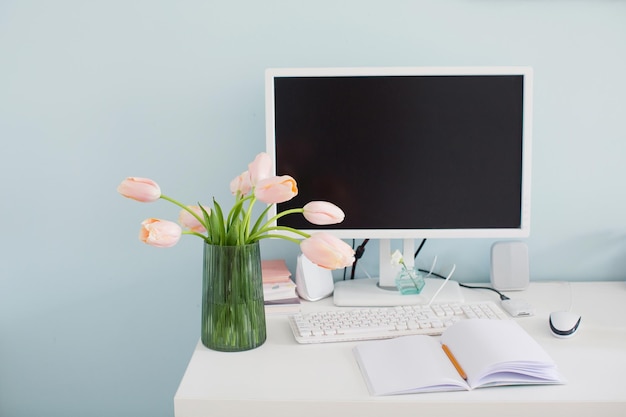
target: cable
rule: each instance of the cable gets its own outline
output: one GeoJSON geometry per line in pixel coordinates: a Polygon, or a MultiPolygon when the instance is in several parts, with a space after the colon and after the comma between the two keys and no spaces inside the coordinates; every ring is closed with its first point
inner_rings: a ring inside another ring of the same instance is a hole
{"type": "MultiPolygon", "coordinates": [[[[457,282],[459,286],[470,289],[482,289],[492,291],[498,294],[501,300],[505,300],[509,299],[509,297],[497,290],[491,287],[483,286],[476,286],[468,285],[463,283],[457,282]]],[[[432,272],[424,269],[419,269],[418,272],[429,273],[433,276],[440,279],[445,279],[447,278],[437,273],[432,272]]]]}
{"type": "Polygon", "coordinates": [[[364,240],[355,250],[355,260],[353,263],[351,273],[351,278],[349,279],[353,280],[355,275],[356,266],[359,259],[363,256],[365,249],[365,245],[368,243],[369,239],[364,239],[364,240]]]}
{"type": "Polygon", "coordinates": [[[491,287],[481,286],[471,286],[464,284],[460,283],[457,285],[470,289],[480,289],[489,290],[494,292],[497,293],[502,301],[510,299],[509,297],[497,290],[491,287]]]}
{"type": "Polygon", "coordinates": [[[414,254],[414,259],[417,258],[418,255],[422,248],[426,242],[426,240],[428,239],[424,238],[417,249],[414,254]]]}
{"type": "Polygon", "coordinates": [[[423,278],[427,278],[431,276],[432,275],[436,265],[437,261],[437,257],[436,255],[433,259],[433,261],[427,275],[423,278]]]}
{"type": "Polygon", "coordinates": [[[429,307],[446,284],[450,279],[454,272],[456,268],[456,265],[454,264],[451,271],[450,272],[447,276],[442,284],[429,301],[428,306],[429,307]]]}

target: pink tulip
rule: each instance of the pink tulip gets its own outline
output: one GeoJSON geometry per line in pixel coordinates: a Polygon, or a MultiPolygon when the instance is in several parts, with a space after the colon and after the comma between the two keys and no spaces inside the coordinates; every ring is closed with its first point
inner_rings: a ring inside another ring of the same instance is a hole
{"type": "Polygon", "coordinates": [[[309,238],[302,241],[300,245],[302,251],[305,256],[314,263],[323,268],[330,269],[340,269],[354,264],[354,251],[349,245],[333,235],[325,232],[319,232],[314,234],[309,238]]]}
{"type": "Polygon", "coordinates": [[[270,156],[266,153],[263,152],[258,154],[253,162],[248,165],[248,170],[250,174],[250,181],[253,186],[257,185],[261,181],[270,177],[272,173],[272,162],[270,156]]]}
{"type": "Polygon", "coordinates": [[[285,175],[283,176],[277,176],[264,179],[257,184],[255,188],[255,195],[258,200],[267,204],[272,204],[281,203],[289,200],[296,196],[298,192],[296,181],[290,176],[285,175]]]}
{"type": "Polygon", "coordinates": [[[237,177],[231,181],[230,186],[231,193],[234,195],[246,196],[251,190],[252,188],[249,171],[245,171],[237,177]]]}
{"type": "Polygon", "coordinates": [[[144,220],[141,224],[141,229],[139,235],[140,240],[149,245],[157,247],[170,247],[175,245],[180,239],[182,232],[181,227],[177,224],[170,221],[151,218],[144,220]]]}
{"type": "Polygon", "coordinates": [[[327,225],[340,223],[344,220],[345,216],[344,212],[339,207],[332,203],[323,201],[313,201],[306,204],[303,208],[303,215],[310,223],[318,225],[327,225]]]}
{"type": "MultiPolygon", "coordinates": [[[[203,224],[198,221],[199,220],[186,210],[181,210],[178,218],[178,222],[185,228],[195,232],[202,233],[206,231],[206,229],[203,224]]],[[[202,211],[199,206],[188,206],[188,208],[198,215],[200,218],[204,218],[204,215],[202,211]]],[[[209,215],[211,211],[210,207],[203,207],[209,215]]]]}
{"type": "Polygon", "coordinates": [[[128,177],[118,186],[117,191],[125,197],[133,199],[142,202],[153,202],[159,199],[161,195],[161,191],[159,185],[152,180],[146,178],[132,177],[128,177]]]}

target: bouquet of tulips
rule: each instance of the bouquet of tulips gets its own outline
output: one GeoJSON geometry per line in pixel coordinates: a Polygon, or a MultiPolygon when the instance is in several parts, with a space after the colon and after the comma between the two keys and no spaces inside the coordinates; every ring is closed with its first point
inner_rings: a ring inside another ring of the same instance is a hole
{"type": "Polygon", "coordinates": [[[312,224],[323,225],[340,223],[344,218],[344,212],[331,202],[319,201],[310,202],[301,208],[286,210],[277,214],[272,218],[264,221],[272,204],[276,204],[288,201],[297,195],[298,191],[296,181],[290,175],[273,176],[271,159],[267,153],[261,153],[248,165],[248,169],[231,181],[230,189],[236,200],[227,215],[213,198],[213,207],[201,205],[186,205],[161,193],[159,185],[151,179],[135,177],[129,177],[122,181],[116,190],[123,196],[141,202],[152,202],[162,199],[181,207],[178,223],[162,219],[148,218],[142,222],[139,237],[146,244],[157,247],[170,247],[175,245],[183,234],[198,236],[213,245],[230,246],[250,244],[265,238],[280,238],[299,243],[302,251],[309,260],[326,269],[338,269],[351,265],[354,261],[354,250],[347,244],[335,236],[325,232],[319,232],[310,235],[294,228],[276,225],[275,221],[284,215],[302,214],[312,224]],[[253,207],[257,200],[268,205],[254,222],[252,216],[253,207]]]}

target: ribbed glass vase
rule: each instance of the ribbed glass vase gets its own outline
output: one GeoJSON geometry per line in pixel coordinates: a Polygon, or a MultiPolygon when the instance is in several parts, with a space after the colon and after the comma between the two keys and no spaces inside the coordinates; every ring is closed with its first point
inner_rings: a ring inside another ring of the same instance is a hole
{"type": "Polygon", "coordinates": [[[261,269],[260,244],[256,242],[252,244],[236,246],[218,246],[205,243],[204,252],[201,336],[202,344],[212,350],[235,352],[252,349],[262,345],[266,339],[266,327],[261,269]]]}

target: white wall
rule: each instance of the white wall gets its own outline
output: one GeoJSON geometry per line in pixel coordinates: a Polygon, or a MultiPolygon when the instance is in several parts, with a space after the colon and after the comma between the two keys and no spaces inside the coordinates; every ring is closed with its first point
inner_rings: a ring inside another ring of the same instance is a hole
{"type": "MultiPolygon", "coordinates": [[[[162,202],[145,205],[121,198],[114,189],[125,176],[147,176],[159,181],[165,193],[189,202],[229,199],[228,184],[264,146],[263,70],[268,67],[309,66],[531,65],[535,71],[532,231],[529,243],[533,279],[624,280],[626,266],[625,119],[626,113],[626,1],[592,0],[553,1],[435,0],[255,1],[3,0],[0,9],[0,416],[172,416],[172,399],[199,335],[201,246],[199,240],[187,237],[177,247],[161,250],[141,244],[136,238],[139,222],[147,217],[175,217],[178,210],[162,202]]],[[[467,281],[487,280],[490,240],[430,241],[423,250],[424,263],[437,253],[443,266],[457,263],[457,278],[467,281]]],[[[297,247],[281,241],[263,243],[264,258],[287,257],[292,266],[297,247]]],[[[374,274],[378,263],[376,245],[370,246],[361,264],[374,274]]]]}

